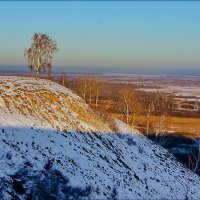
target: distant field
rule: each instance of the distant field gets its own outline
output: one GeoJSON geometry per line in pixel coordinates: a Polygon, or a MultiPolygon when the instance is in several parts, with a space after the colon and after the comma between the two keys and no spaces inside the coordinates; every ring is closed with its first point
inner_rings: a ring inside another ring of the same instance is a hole
{"type": "MultiPolygon", "coordinates": [[[[200,118],[185,118],[175,117],[171,117],[170,116],[169,121],[168,135],[176,135],[188,137],[193,138],[195,137],[195,133],[199,130],[200,132],[200,118]]],[[[113,114],[113,116],[118,118],[122,120],[123,120],[123,115],[121,114],[113,114]]],[[[142,121],[144,120],[144,116],[138,116],[140,117],[136,117],[137,122],[138,121],[142,121]]],[[[157,116],[152,117],[155,119],[159,117],[157,116]]]]}
{"type": "Polygon", "coordinates": [[[190,87],[174,86],[170,86],[164,85],[163,88],[158,88],[154,89],[151,88],[139,89],[142,90],[149,92],[157,92],[170,94],[174,94],[176,96],[181,96],[186,97],[184,96],[188,97],[186,96],[200,97],[200,87],[193,87],[195,86],[191,87],[190,85],[190,87]]]}
{"type": "Polygon", "coordinates": [[[182,135],[190,137],[195,137],[195,135],[198,130],[200,131],[200,118],[184,118],[174,117],[170,117],[170,125],[169,130],[172,131],[177,132],[178,134],[178,132],[182,135]]]}

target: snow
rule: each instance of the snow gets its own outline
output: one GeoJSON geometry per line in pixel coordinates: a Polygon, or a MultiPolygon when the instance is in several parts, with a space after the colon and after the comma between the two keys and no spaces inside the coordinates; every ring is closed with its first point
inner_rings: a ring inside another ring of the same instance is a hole
{"type": "Polygon", "coordinates": [[[0,76],[0,90],[1,94],[0,99],[0,111],[3,113],[0,117],[0,121],[10,117],[15,119],[15,123],[23,125],[23,123],[27,124],[30,126],[45,127],[52,128],[60,130],[68,130],[72,129],[88,131],[110,131],[109,128],[100,121],[89,107],[80,97],[75,94],[70,90],[63,87],[53,82],[46,80],[32,78],[20,77],[6,77],[0,76]],[[87,121],[91,122],[89,127],[87,121]],[[2,115],[6,113],[7,117],[2,115]],[[80,119],[85,119],[85,121],[80,119]]]}
{"type": "Polygon", "coordinates": [[[160,89],[154,88],[147,88],[137,89],[140,90],[148,92],[156,92],[163,93],[172,94],[176,96],[183,97],[185,99],[184,97],[194,97],[194,99],[199,98],[200,98],[200,87],[196,87],[192,86],[189,87],[177,86],[166,85],[164,88],[158,88],[160,89]]]}
{"type": "MultiPolygon", "coordinates": [[[[200,99],[198,98],[181,98],[179,97],[174,99],[184,101],[191,102],[200,102],[200,99]]],[[[187,95],[187,97],[188,97],[188,96],[187,95]]]]}
{"type": "MultiPolygon", "coordinates": [[[[50,159],[53,163],[53,168],[61,172],[64,176],[68,178],[71,186],[83,188],[87,186],[91,187],[90,199],[111,199],[112,194],[116,189],[116,199],[182,199],[186,197],[186,192],[185,188],[189,188],[189,194],[193,199],[197,199],[200,195],[200,178],[184,167],[166,150],[152,142],[138,132],[119,120],[114,120],[118,129],[118,133],[114,133],[105,126],[102,129],[102,123],[89,107],[76,95],[69,90],[49,81],[14,77],[1,77],[1,83],[3,79],[3,85],[10,85],[7,91],[2,85],[0,89],[1,98],[6,99],[10,96],[16,95],[14,83],[19,84],[18,88],[23,88],[26,86],[29,91],[33,88],[33,82],[35,88],[45,89],[47,91],[58,94],[60,92],[65,93],[71,101],[76,101],[80,107],[87,110],[87,115],[91,115],[95,118],[90,121],[77,119],[78,113],[72,115],[68,112],[70,119],[70,123],[76,124],[79,122],[85,128],[81,131],[72,127],[68,129],[66,133],[55,128],[54,123],[50,125],[44,119],[43,124],[40,118],[28,114],[24,115],[14,109],[15,102],[9,102],[11,111],[1,103],[0,126],[0,178],[9,179],[11,175],[22,169],[27,168],[27,163],[31,163],[32,169],[38,171],[42,170],[46,162],[50,159]],[[92,120],[96,120],[95,126],[92,120]]],[[[10,193],[5,191],[3,198],[10,199],[10,193]]],[[[67,109],[73,113],[73,104],[72,107],[68,106],[67,109]]],[[[66,101],[63,95],[61,102],[66,101]]],[[[19,104],[23,110],[22,102],[19,104]]],[[[23,195],[19,198],[25,199],[23,195]]],[[[39,97],[35,94],[34,98],[39,97]]],[[[30,106],[31,110],[35,108],[30,106]]],[[[65,121],[68,125],[69,122],[65,121]]],[[[55,123],[58,123],[56,119],[55,123]]]]}

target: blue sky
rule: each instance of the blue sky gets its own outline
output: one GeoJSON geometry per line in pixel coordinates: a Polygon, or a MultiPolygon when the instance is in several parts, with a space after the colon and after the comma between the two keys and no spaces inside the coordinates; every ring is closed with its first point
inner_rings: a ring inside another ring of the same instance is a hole
{"type": "Polygon", "coordinates": [[[35,31],[45,33],[57,41],[58,46],[60,50],[54,58],[53,64],[56,66],[71,67],[81,67],[104,68],[108,67],[114,69],[122,68],[127,69],[141,68],[142,69],[166,69],[187,70],[185,69],[197,70],[200,66],[200,2],[179,2],[165,1],[151,2],[145,1],[141,2],[131,1],[124,2],[112,1],[108,2],[102,1],[89,2],[84,1],[68,2],[66,1],[62,2],[36,2],[0,2],[0,65],[26,65],[26,60],[23,56],[24,49],[30,46],[31,42],[31,38],[35,31]]]}

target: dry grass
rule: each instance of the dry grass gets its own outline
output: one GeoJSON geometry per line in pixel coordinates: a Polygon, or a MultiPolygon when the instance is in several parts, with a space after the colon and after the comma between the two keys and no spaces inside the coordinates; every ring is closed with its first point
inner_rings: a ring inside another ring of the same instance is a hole
{"type": "Polygon", "coordinates": [[[10,112],[14,111],[27,117],[30,116],[43,122],[49,124],[55,128],[62,130],[66,130],[69,126],[74,129],[82,131],[86,131],[86,127],[90,127],[91,131],[98,130],[106,131],[108,129],[101,121],[92,111],[85,103],[82,99],[76,98],[70,96],[71,94],[64,91],[51,89],[51,85],[48,86],[47,84],[52,84],[52,82],[42,82],[38,81],[38,83],[27,80],[23,81],[22,83],[11,80],[10,82],[6,80],[0,86],[0,91],[2,100],[3,100],[5,109],[10,112]],[[91,126],[85,126],[85,129],[83,124],[88,124],[91,126]],[[45,85],[45,87],[42,86],[45,85]]]}
{"type": "MultiPolygon", "coordinates": [[[[199,129],[200,131],[200,118],[186,118],[188,117],[183,118],[179,117],[169,117],[169,122],[168,135],[176,135],[188,137],[193,138],[195,138],[196,133],[199,129]]],[[[134,119],[138,122],[146,121],[145,120],[145,116],[138,116],[134,119]]],[[[112,116],[122,120],[125,121],[123,115],[121,114],[112,114],[112,116]]],[[[152,121],[154,121],[158,120],[158,117],[160,116],[153,116],[152,119],[152,121]]]]}

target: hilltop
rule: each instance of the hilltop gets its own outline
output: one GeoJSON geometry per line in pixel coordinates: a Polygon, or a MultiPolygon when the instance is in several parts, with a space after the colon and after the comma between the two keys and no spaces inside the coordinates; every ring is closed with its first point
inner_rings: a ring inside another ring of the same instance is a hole
{"type": "MultiPolygon", "coordinates": [[[[85,131],[93,131],[110,132],[109,128],[105,125],[99,119],[84,101],[70,90],[59,85],[59,84],[46,80],[32,78],[16,77],[11,77],[0,77],[0,108],[1,114],[3,119],[11,118],[12,124],[13,126],[14,124],[22,126],[33,126],[57,129],[58,130],[67,131],[70,129],[85,131]]],[[[9,119],[5,121],[9,124],[9,119]]]]}
{"type": "Polygon", "coordinates": [[[184,168],[168,151],[149,140],[144,136],[137,132],[133,132],[131,128],[119,120],[113,120],[118,130],[118,134],[112,131],[96,116],[92,110],[83,100],[70,90],[63,87],[51,81],[32,78],[14,77],[0,77],[0,161],[0,198],[5,200],[14,198],[29,199],[39,197],[39,199],[62,199],[180,199],[184,199],[189,197],[197,200],[200,195],[200,178],[187,169],[184,168]]]}

